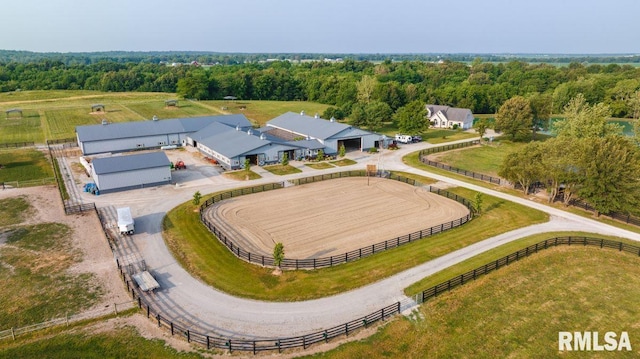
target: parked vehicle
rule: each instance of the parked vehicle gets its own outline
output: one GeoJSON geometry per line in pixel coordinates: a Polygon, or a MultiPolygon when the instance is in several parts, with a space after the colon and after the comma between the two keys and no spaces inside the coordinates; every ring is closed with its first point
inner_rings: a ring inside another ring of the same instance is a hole
{"type": "Polygon", "coordinates": [[[175,164],[174,167],[176,170],[185,169],[186,169],[186,165],[185,164],[182,160],[178,160],[175,164]]]}
{"type": "Polygon", "coordinates": [[[120,233],[121,234],[125,234],[132,235],[135,231],[135,224],[129,207],[125,207],[121,208],[117,208],[117,212],[118,218],[117,223],[120,233]]]}
{"type": "Polygon", "coordinates": [[[420,142],[422,141],[422,137],[418,135],[414,135],[413,137],[412,135],[412,142],[415,143],[420,142]]]}
{"type": "Polygon", "coordinates": [[[412,143],[412,136],[408,135],[395,134],[395,140],[398,142],[406,144],[411,143],[412,143]]]}

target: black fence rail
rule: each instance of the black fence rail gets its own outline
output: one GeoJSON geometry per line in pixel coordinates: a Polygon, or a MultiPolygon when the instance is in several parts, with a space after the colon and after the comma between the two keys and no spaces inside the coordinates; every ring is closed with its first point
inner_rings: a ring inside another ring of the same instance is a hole
{"type": "MultiPolygon", "coordinates": [[[[384,241],[341,254],[328,257],[304,259],[284,258],[279,267],[286,269],[314,269],[330,267],[354,261],[419,240],[450,229],[458,227],[468,222],[473,218],[474,210],[472,202],[458,195],[438,188],[422,185],[419,181],[401,176],[390,174],[387,178],[416,186],[422,186],[431,192],[456,201],[466,206],[470,212],[465,216],[457,219],[408,234],[403,235],[384,241]]],[[[239,246],[233,236],[223,230],[207,219],[204,212],[206,208],[222,200],[242,195],[276,189],[284,187],[284,183],[278,183],[241,189],[219,194],[207,200],[200,208],[200,221],[235,255],[242,260],[264,266],[276,266],[273,256],[252,253],[239,246]]],[[[293,180],[289,181],[296,184],[304,184],[344,177],[361,176],[367,175],[365,171],[348,171],[293,180]]]]}
{"type": "Polygon", "coordinates": [[[31,147],[35,146],[35,143],[33,142],[17,142],[13,143],[0,143],[0,149],[13,148],[31,147]]]}
{"type": "Polygon", "coordinates": [[[421,162],[427,165],[445,170],[476,179],[500,185],[504,183],[506,182],[500,178],[491,176],[484,174],[466,170],[451,166],[435,161],[430,160],[426,157],[430,154],[436,153],[459,148],[467,147],[479,144],[480,140],[475,140],[471,141],[463,142],[460,143],[424,149],[419,152],[419,158],[421,162]]]}
{"type": "Polygon", "coordinates": [[[64,144],[75,143],[77,147],[77,139],[72,137],[73,138],[58,139],[50,140],[46,140],[46,142],[47,146],[57,144],[64,144]]]}
{"type": "MultiPolygon", "coordinates": [[[[600,214],[603,216],[609,217],[616,220],[629,224],[637,226],[640,226],[640,218],[632,215],[619,212],[611,212],[606,214],[600,214]]],[[[572,199],[568,202],[570,206],[578,207],[591,212],[596,212],[595,208],[588,203],[578,199],[572,199]]]]}
{"type": "Polygon", "coordinates": [[[154,307],[140,291],[138,287],[118,260],[116,260],[120,275],[133,299],[138,302],[138,307],[146,313],[147,318],[157,323],[158,327],[163,328],[170,332],[172,336],[179,336],[191,343],[197,343],[208,349],[216,348],[226,350],[230,352],[237,351],[251,352],[256,353],[266,351],[279,351],[301,347],[304,349],[316,343],[325,342],[337,337],[346,336],[356,331],[400,313],[401,309],[401,302],[396,302],[373,312],[367,315],[330,328],[305,335],[293,337],[256,339],[251,340],[227,338],[211,333],[202,333],[197,330],[192,330],[193,326],[177,323],[173,318],[154,307]]]}
{"type": "Polygon", "coordinates": [[[65,214],[73,214],[85,212],[90,211],[96,211],[96,207],[95,203],[91,202],[93,203],[75,204],[69,204],[65,203],[64,206],[65,214]]]}
{"type": "Polygon", "coordinates": [[[421,303],[453,289],[498,269],[545,249],[562,245],[593,246],[603,248],[609,248],[627,252],[640,256],[640,246],[630,245],[622,242],[590,237],[557,237],[545,240],[532,245],[491,262],[460,275],[420,292],[417,296],[417,302],[421,303]]]}

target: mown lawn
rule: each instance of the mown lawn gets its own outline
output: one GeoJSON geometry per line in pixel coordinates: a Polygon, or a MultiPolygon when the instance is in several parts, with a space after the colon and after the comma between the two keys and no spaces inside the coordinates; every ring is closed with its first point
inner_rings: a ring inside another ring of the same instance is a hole
{"type": "Polygon", "coordinates": [[[347,166],[352,165],[357,163],[356,161],[346,158],[342,159],[333,161],[330,161],[330,163],[336,166],[347,166]]]}
{"type": "Polygon", "coordinates": [[[4,112],[0,112],[0,143],[36,142],[39,143],[44,142],[44,138],[42,126],[42,119],[40,113],[36,110],[24,109],[21,118],[13,116],[7,117],[4,112]]]}
{"type": "Polygon", "coordinates": [[[451,166],[466,170],[484,174],[496,177],[501,165],[508,154],[520,148],[526,144],[522,142],[500,141],[495,141],[491,144],[486,144],[438,153],[430,156],[439,162],[447,164],[451,166]]]}
{"type": "Polygon", "coordinates": [[[0,150],[0,163],[3,167],[0,171],[0,182],[23,181],[35,180],[54,177],[51,165],[44,153],[33,148],[21,148],[23,149],[0,150]]]}
{"type": "Polygon", "coordinates": [[[214,100],[212,101],[200,101],[206,104],[221,110],[227,113],[239,114],[243,114],[257,125],[262,126],[268,121],[289,111],[297,113],[304,111],[309,116],[314,116],[317,112],[320,116],[330,106],[328,105],[303,101],[263,101],[241,100],[232,101],[220,100],[214,100]],[[227,108],[224,110],[221,108],[227,108]]]}
{"type": "Polygon", "coordinates": [[[241,181],[258,179],[262,177],[258,174],[252,171],[241,170],[237,170],[235,171],[225,172],[223,175],[229,178],[240,181],[241,181]]]}
{"type": "Polygon", "coordinates": [[[335,166],[327,162],[319,162],[315,163],[306,163],[305,166],[315,169],[321,170],[322,169],[326,169],[335,167],[335,166]]]}
{"type": "MultiPolygon", "coordinates": [[[[154,115],[161,119],[168,119],[200,116],[213,115],[218,115],[221,113],[215,112],[210,109],[200,105],[198,103],[185,100],[178,100],[178,107],[171,106],[167,107],[164,101],[156,100],[158,101],[154,101],[126,104],[125,106],[129,109],[145,119],[152,119],[154,115]]],[[[170,99],[172,98],[169,93],[166,99],[170,99]]]]}
{"type": "Polygon", "coordinates": [[[96,332],[89,327],[85,332],[69,331],[58,335],[37,337],[29,340],[7,341],[0,343],[0,358],[26,359],[37,358],[163,358],[204,358],[195,352],[179,352],[167,345],[165,341],[156,339],[150,340],[143,337],[132,327],[117,328],[109,331],[96,332]]]}
{"type": "MultiPolygon", "coordinates": [[[[271,269],[247,263],[238,259],[232,254],[199,222],[199,216],[191,202],[184,203],[168,213],[164,220],[164,237],[175,258],[192,274],[212,286],[234,295],[264,300],[285,301],[312,299],[342,292],[363,286],[489,237],[531,224],[545,222],[548,218],[546,214],[501,199],[485,196],[486,211],[482,216],[459,228],[354,262],[322,270],[286,271],[280,276],[273,275],[271,269]]],[[[461,188],[455,188],[450,190],[466,198],[473,198],[475,192],[461,188]]]]}
{"type": "MultiPolygon", "coordinates": [[[[638,256],[614,250],[577,246],[545,250],[435,298],[420,306],[418,313],[409,318],[401,317],[377,331],[373,336],[357,342],[345,344],[332,351],[310,357],[316,358],[487,358],[614,357],[637,357],[637,341],[640,336],[638,321],[640,302],[640,268],[638,256]],[[628,332],[633,350],[613,353],[558,352],[558,331],[598,331],[602,337],[606,331],[628,332]]],[[[522,241],[518,248],[525,245],[522,241]]]]}
{"type": "Polygon", "coordinates": [[[297,168],[290,165],[286,165],[284,166],[280,164],[275,164],[277,165],[273,165],[265,166],[262,168],[276,175],[285,175],[303,172],[301,170],[297,168]]]}

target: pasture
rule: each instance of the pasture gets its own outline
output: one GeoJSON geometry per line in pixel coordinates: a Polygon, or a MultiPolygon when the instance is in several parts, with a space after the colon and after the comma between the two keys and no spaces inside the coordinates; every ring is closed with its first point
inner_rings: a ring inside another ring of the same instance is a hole
{"type": "Polygon", "coordinates": [[[262,126],[268,121],[289,111],[298,113],[304,110],[307,115],[312,116],[316,113],[321,115],[330,105],[301,101],[263,101],[241,100],[230,101],[222,100],[213,100],[211,101],[200,101],[214,109],[222,111],[224,113],[243,114],[256,125],[262,126]]]}
{"type": "Polygon", "coordinates": [[[237,244],[253,253],[267,255],[271,253],[276,242],[283,243],[288,257],[300,259],[324,257],[341,254],[393,238],[415,232],[465,217],[470,212],[464,205],[424,189],[393,180],[374,178],[355,177],[324,181],[243,196],[224,201],[207,209],[207,216],[215,223],[222,223],[222,228],[229,227],[244,241],[237,244]]]}
{"type": "MultiPolygon", "coordinates": [[[[317,358],[388,357],[417,358],[456,358],[479,357],[495,358],[518,357],[558,357],[558,331],[628,331],[634,352],[616,352],[615,357],[637,357],[636,338],[640,338],[640,329],[637,324],[637,309],[640,304],[640,269],[638,256],[613,250],[578,246],[570,246],[545,250],[466,284],[421,305],[417,314],[409,318],[401,318],[389,324],[370,337],[360,341],[346,344],[332,351],[309,357],[317,358]]],[[[569,357],[585,357],[579,354],[564,353],[569,357]]]]}
{"type": "Polygon", "coordinates": [[[14,149],[0,150],[0,163],[3,167],[0,171],[0,182],[9,182],[18,181],[18,182],[44,179],[53,177],[53,171],[50,163],[43,152],[33,148],[24,148],[20,149],[14,149]]]}

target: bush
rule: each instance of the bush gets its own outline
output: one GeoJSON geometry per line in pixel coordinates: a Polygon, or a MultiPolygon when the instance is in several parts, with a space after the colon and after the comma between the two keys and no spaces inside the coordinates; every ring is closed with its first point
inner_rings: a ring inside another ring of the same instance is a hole
{"type": "Polygon", "coordinates": [[[373,147],[369,149],[368,152],[371,153],[377,153],[378,151],[379,150],[375,147],[373,147]]]}

